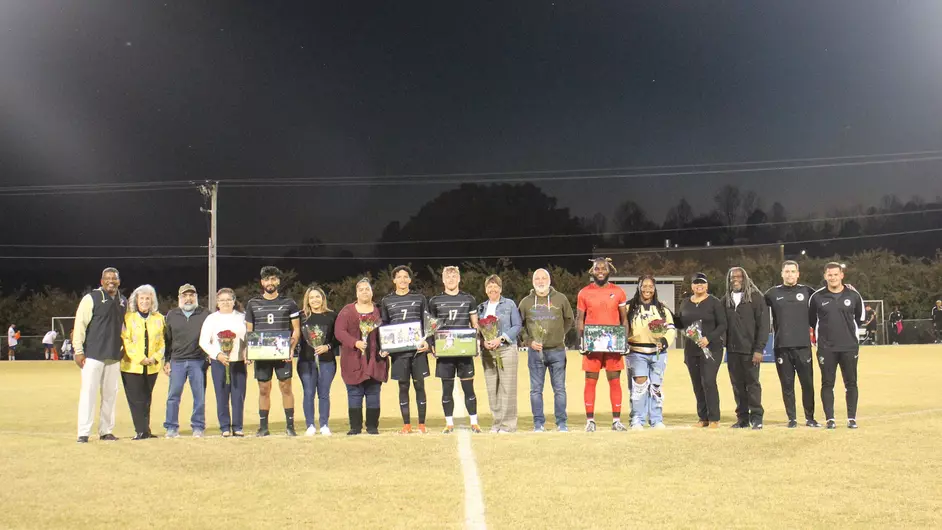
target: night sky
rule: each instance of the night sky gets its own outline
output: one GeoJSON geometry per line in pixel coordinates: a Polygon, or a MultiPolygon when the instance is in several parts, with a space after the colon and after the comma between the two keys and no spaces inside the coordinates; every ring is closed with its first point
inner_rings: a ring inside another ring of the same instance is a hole
{"type": "MultiPolygon", "coordinates": [[[[2,185],[419,174],[554,170],[818,157],[942,149],[942,3],[873,1],[706,2],[333,2],[147,2],[67,0],[0,0],[0,176],[2,185]]],[[[942,196],[942,162],[792,172],[537,184],[579,216],[612,215],[620,201],[640,202],[656,222],[683,196],[701,213],[711,208],[714,190],[729,182],[758,192],[766,205],[780,200],[790,215],[820,213],[857,204],[876,205],[884,194],[942,196]]],[[[372,241],[390,220],[404,220],[451,185],[229,189],[221,187],[219,243],[298,242],[309,236],[328,241],[372,241]]],[[[196,190],[130,194],[0,197],[4,228],[0,243],[197,245],[205,243],[205,224],[196,190]]]]}

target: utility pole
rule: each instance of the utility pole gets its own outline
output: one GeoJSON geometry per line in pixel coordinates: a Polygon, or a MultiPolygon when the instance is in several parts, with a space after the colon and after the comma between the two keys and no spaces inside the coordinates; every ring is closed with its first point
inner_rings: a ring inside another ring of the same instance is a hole
{"type": "Polygon", "coordinates": [[[217,181],[207,181],[199,186],[199,191],[203,196],[208,208],[204,206],[200,210],[209,216],[208,259],[208,303],[207,308],[210,312],[215,311],[216,305],[217,279],[217,227],[218,205],[218,187],[219,185],[217,181]]]}

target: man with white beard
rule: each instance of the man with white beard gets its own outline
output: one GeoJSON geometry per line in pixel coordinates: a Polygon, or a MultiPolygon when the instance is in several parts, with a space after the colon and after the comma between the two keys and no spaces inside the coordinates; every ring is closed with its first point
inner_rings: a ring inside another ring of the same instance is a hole
{"type": "Polygon", "coordinates": [[[169,311],[166,317],[165,334],[166,349],[164,371],[170,377],[170,382],[164,426],[167,438],[179,437],[179,409],[184,385],[188,379],[193,396],[193,409],[191,420],[193,437],[202,437],[205,429],[205,408],[206,374],[204,367],[207,355],[198,344],[203,323],[210,312],[198,305],[197,289],[191,284],[185,284],[178,289],[178,307],[169,311]]]}
{"type": "Polygon", "coordinates": [[[545,416],[543,410],[543,390],[546,373],[548,369],[554,393],[554,412],[557,431],[568,432],[567,397],[565,384],[566,358],[565,336],[573,328],[574,320],[572,308],[566,296],[552,288],[549,272],[544,269],[539,269],[533,273],[532,281],[533,289],[518,305],[522,320],[521,339],[528,349],[528,366],[530,377],[530,395],[531,407],[534,418],[534,432],[544,432],[545,416]]]}

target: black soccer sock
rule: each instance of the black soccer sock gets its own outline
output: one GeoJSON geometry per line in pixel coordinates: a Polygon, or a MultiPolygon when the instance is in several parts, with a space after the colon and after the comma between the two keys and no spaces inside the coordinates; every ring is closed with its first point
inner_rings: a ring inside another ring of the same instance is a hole
{"type": "Polygon", "coordinates": [[[408,379],[404,381],[399,381],[399,396],[401,416],[404,424],[410,424],[411,420],[410,413],[409,379],[408,379]]]}
{"type": "Polygon", "coordinates": [[[419,420],[419,424],[426,424],[427,401],[426,392],[424,382],[424,378],[413,379],[413,383],[415,390],[419,420]]]}
{"type": "Polygon", "coordinates": [[[443,393],[442,398],[442,403],[445,417],[452,417],[454,412],[453,392],[454,390],[454,379],[443,379],[442,382],[443,393]]]}
{"type": "Polygon", "coordinates": [[[294,408],[285,408],[286,426],[287,428],[292,429],[294,428],[294,408]]]}
{"type": "Polygon", "coordinates": [[[260,428],[264,429],[268,429],[268,423],[269,411],[260,409],[259,412],[260,424],[260,428]]]}
{"type": "Polygon", "coordinates": [[[465,402],[468,414],[473,415],[477,415],[477,407],[476,396],[473,384],[473,380],[461,380],[461,386],[465,396],[465,402]]]}

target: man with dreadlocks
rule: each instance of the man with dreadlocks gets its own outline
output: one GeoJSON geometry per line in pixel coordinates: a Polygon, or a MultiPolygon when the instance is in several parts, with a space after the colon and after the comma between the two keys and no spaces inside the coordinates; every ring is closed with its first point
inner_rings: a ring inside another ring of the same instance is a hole
{"type": "MultiPolygon", "coordinates": [[[[608,282],[611,273],[616,271],[609,258],[597,258],[590,260],[593,264],[589,272],[594,282],[580,290],[577,300],[576,328],[581,342],[584,336],[585,325],[625,325],[627,297],[623,289],[608,282]]],[[[583,357],[582,365],[585,372],[585,386],[584,395],[587,421],[586,432],[596,432],[596,425],[594,415],[596,388],[600,371],[604,367],[608,379],[613,415],[612,431],[624,431],[628,430],[619,419],[622,405],[622,393],[620,383],[620,374],[624,367],[623,354],[616,352],[592,352],[582,351],[583,357]]]]}
{"type": "Polygon", "coordinates": [[[728,328],[726,335],[727,363],[736,403],[737,422],[731,427],[736,428],[747,428],[751,425],[755,431],[763,428],[763,409],[761,403],[761,386],[759,380],[759,367],[763,357],[763,350],[767,342],[770,326],[770,317],[763,293],[757,288],[742,267],[732,267],[727,274],[727,292],[722,301],[726,311],[728,328]]]}
{"type": "Polygon", "coordinates": [[[645,275],[640,278],[638,289],[628,306],[627,314],[628,330],[627,336],[628,344],[629,379],[633,377],[634,384],[630,387],[631,401],[630,423],[632,430],[643,430],[645,418],[653,428],[664,429],[662,406],[663,400],[661,387],[667,362],[667,346],[674,341],[676,332],[671,311],[658,300],[655,279],[653,275],[645,275]],[[663,320],[666,333],[662,336],[652,332],[649,325],[656,320],[663,320]]]}

